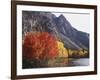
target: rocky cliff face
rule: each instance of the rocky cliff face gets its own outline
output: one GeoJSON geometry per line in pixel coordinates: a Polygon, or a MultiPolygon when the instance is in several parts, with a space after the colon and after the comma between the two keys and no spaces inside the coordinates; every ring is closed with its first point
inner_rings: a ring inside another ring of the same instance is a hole
{"type": "Polygon", "coordinates": [[[37,31],[42,32],[48,32],[56,37],[57,39],[62,41],[65,45],[63,45],[67,48],[76,49],[81,49],[81,48],[85,49],[89,49],[89,34],[88,34],[84,32],[78,31],[77,29],[73,28],[69,21],[62,15],[61,15],[58,17],[57,17],[53,14],[49,12],[40,12],[36,11],[38,12],[34,11],[23,11],[22,14],[22,33],[24,38],[25,33],[28,32],[32,31],[37,32],[37,31]]]}

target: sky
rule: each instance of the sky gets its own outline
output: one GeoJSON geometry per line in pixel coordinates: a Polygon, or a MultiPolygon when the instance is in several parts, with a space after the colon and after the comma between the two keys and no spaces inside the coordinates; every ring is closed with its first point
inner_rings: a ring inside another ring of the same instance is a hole
{"type": "Polygon", "coordinates": [[[88,14],[84,14],[72,13],[52,13],[54,14],[58,17],[62,14],[65,16],[65,17],[70,23],[73,27],[80,31],[87,32],[85,33],[90,33],[90,15],[88,14]]]}

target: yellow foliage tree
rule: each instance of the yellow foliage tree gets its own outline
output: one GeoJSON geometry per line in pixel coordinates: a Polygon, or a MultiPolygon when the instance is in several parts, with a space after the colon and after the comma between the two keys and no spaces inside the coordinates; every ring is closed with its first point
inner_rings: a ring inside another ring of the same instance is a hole
{"type": "Polygon", "coordinates": [[[58,57],[68,57],[68,52],[64,46],[64,44],[62,42],[58,41],[57,40],[58,50],[58,57]]]}

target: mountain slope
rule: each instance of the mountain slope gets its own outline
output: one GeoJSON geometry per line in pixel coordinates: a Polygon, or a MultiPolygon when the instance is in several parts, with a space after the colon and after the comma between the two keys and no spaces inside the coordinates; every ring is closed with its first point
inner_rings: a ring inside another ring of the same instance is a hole
{"type": "Polygon", "coordinates": [[[78,31],[77,29],[73,28],[69,21],[62,15],[61,15],[58,17],[57,17],[53,14],[49,12],[38,12],[34,11],[36,12],[32,11],[23,11],[22,14],[22,26],[23,30],[22,28],[23,38],[26,32],[35,31],[44,32],[48,32],[56,37],[57,39],[62,41],[65,45],[63,45],[67,48],[76,49],[81,49],[81,48],[85,49],[89,49],[89,34],[88,34],[84,32],[78,31]]]}

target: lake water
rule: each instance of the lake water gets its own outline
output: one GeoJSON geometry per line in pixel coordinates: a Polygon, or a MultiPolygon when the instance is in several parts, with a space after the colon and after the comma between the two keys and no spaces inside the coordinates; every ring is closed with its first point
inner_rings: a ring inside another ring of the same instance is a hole
{"type": "Polygon", "coordinates": [[[58,58],[60,59],[55,59],[48,62],[48,67],[65,67],[78,66],[88,66],[89,64],[89,58],[58,58]]]}
{"type": "Polygon", "coordinates": [[[61,57],[63,58],[58,58],[47,60],[49,61],[45,60],[40,62],[38,61],[39,62],[35,61],[31,61],[31,63],[29,63],[29,62],[24,60],[23,65],[23,69],[28,68],[45,68],[50,67],[48,68],[53,67],[68,67],[81,66],[89,66],[89,58],[65,58],[61,57]]]}
{"type": "Polygon", "coordinates": [[[69,66],[88,66],[89,64],[89,58],[81,58],[79,59],[75,59],[69,60],[69,66]]]}

